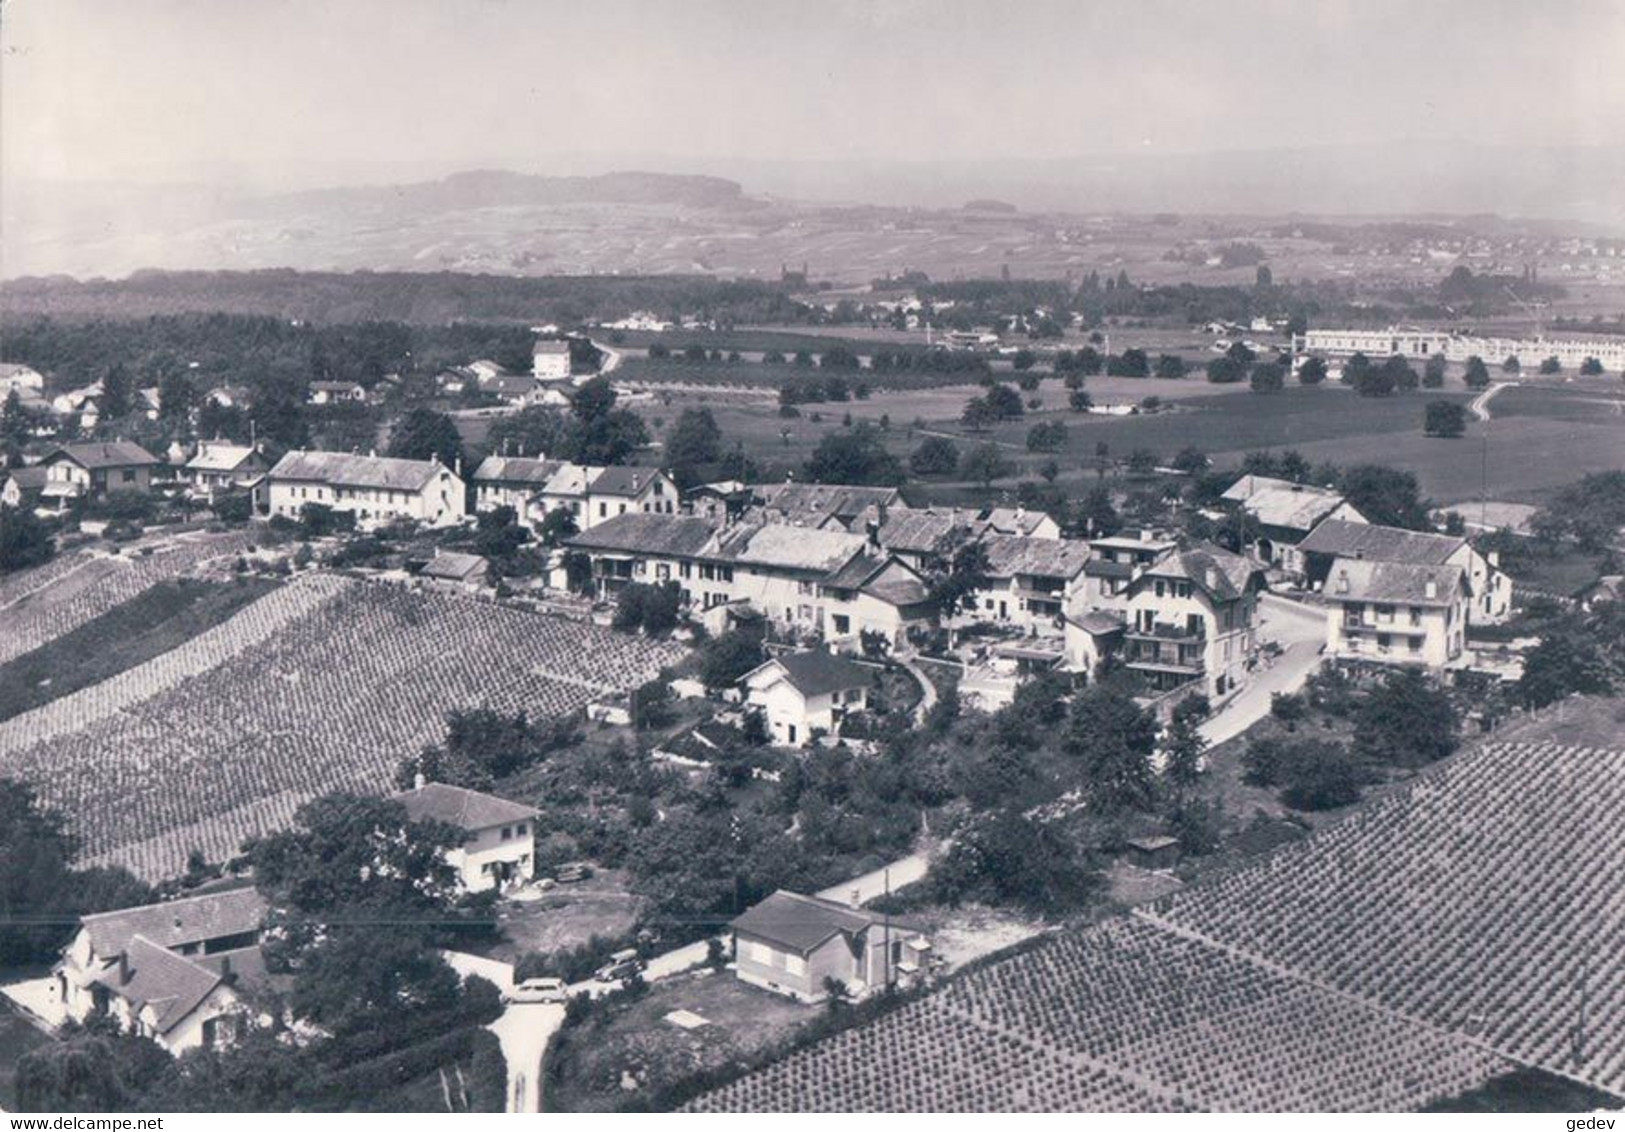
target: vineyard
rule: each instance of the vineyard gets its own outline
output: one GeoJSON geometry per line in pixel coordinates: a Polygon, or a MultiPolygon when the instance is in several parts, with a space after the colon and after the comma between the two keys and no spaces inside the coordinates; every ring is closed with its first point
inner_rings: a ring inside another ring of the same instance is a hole
{"type": "Polygon", "coordinates": [[[150,552],[108,557],[81,551],[7,578],[0,586],[0,664],[12,660],[100,616],[159,581],[183,575],[211,559],[241,553],[250,543],[245,533],[219,535],[191,534],[152,548],[150,552]]]}
{"type": "Polygon", "coordinates": [[[1129,916],[1066,935],[968,974],[877,1022],[814,1045],[691,1102],[700,1111],[1101,1109],[1308,1110],[1405,1111],[1465,1093],[1526,1063],[1618,1093],[1625,1084],[1625,912],[1617,894],[1621,813],[1625,811],[1625,753],[1545,745],[1487,745],[1469,751],[1344,821],[1251,865],[1183,890],[1129,916]]]}
{"type": "Polygon", "coordinates": [[[1625,794],[1625,753],[1543,744],[1480,747],[1305,842],[1285,848],[1247,868],[1166,899],[1152,914],[1446,1029],[1470,1033],[1509,1056],[1576,1077],[1617,1093],[1625,1086],[1625,908],[1617,893],[1625,794]]]}
{"type": "Polygon", "coordinates": [[[110,679],[0,725],[0,773],[28,778],[70,816],[92,862],[122,864],[148,879],[175,874],[194,846],[216,861],[235,853],[244,838],[284,824],[301,801],[330,789],[386,789],[399,758],[440,737],[448,709],[481,706],[546,716],[574,710],[604,691],[642,682],[681,654],[678,648],[484,602],[317,575],[299,579],[181,647],[110,679]]]}

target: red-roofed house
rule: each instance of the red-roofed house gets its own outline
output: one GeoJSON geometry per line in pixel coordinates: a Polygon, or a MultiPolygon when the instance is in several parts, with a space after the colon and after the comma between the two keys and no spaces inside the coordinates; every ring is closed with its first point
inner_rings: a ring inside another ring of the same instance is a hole
{"type": "Polygon", "coordinates": [[[826,979],[844,983],[848,993],[857,998],[890,985],[906,984],[924,975],[932,965],[930,944],[917,927],[897,919],[826,899],[779,890],[732,921],[738,979],[808,1003],[827,999],[826,979]]]}
{"type": "Polygon", "coordinates": [[[465,832],[464,845],[447,853],[448,863],[457,870],[462,886],[471,892],[527,882],[534,877],[534,840],[537,809],[473,790],[431,782],[393,796],[393,800],[402,804],[413,822],[435,821],[458,827],[465,832]]]}

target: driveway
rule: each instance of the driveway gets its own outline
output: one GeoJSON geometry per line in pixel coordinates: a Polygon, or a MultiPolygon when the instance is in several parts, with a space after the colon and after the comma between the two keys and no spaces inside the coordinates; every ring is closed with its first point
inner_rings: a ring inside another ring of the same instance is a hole
{"type": "Polygon", "coordinates": [[[1248,683],[1201,726],[1200,731],[1210,746],[1216,746],[1241,733],[1269,714],[1272,694],[1296,692],[1323,661],[1321,650],[1325,641],[1325,610],[1273,594],[1265,594],[1261,601],[1260,638],[1280,644],[1285,651],[1266,665],[1262,660],[1248,683]]]}
{"type": "Polygon", "coordinates": [[[505,1111],[512,1113],[538,1113],[542,1111],[542,1059],[552,1037],[563,1024],[565,1013],[564,1005],[535,1003],[527,1004],[511,1003],[500,1018],[487,1027],[498,1037],[508,1069],[508,1093],[505,1111]]]}

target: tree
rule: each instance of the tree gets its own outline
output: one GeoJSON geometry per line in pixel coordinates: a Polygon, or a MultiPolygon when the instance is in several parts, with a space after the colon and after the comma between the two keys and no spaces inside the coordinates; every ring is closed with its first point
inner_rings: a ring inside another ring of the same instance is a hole
{"type": "Polygon", "coordinates": [[[448,1012],[457,1003],[460,991],[458,976],[436,950],[424,946],[419,933],[397,925],[385,931],[352,929],[328,932],[302,953],[289,1002],[297,1017],[313,1022],[339,1037],[362,1034],[397,1022],[402,1014],[431,1014],[448,1012]]]}
{"type": "Polygon", "coordinates": [[[1280,773],[1282,801],[1297,809],[1316,811],[1347,805],[1359,800],[1362,786],[1368,779],[1367,773],[1357,757],[1343,744],[1304,740],[1292,745],[1280,773]]]}
{"type": "Polygon", "coordinates": [[[700,482],[703,470],[718,461],[721,452],[722,434],[711,411],[707,408],[689,408],[683,410],[667,435],[665,442],[666,463],[679,488],[685,490],[700,482]]]}
{"type": "Polygon", "coordinates": [[[547,511],[537,530],[538,539],[545,548],[554,549],[561,545],[568,539],[578,533],[578,525],[574,514],[568,509],[561,506],[547,511]]]}
{"type": "Polygon", "coordinates": [[[1575,694],[1606,695],[1611,692],[1616,678],[1617,662],[1611,663],[1600,642],[1604,639],[1582,618],[1570,617],[1543,629],[1539,644],[1526,655],[1524,669],[1517,686],[1518,700],[1532,708],[1540,708],[1575,694]]]}
{"type": "Polygon", "coordinates": [[[417,408],[409,411],[397,423],[392,431],[388,453],[392,457],[414,460],[438,459],[447,468],[460,467],[462,458],[462,438],[450,416],[425,408],[417,408]]]}
{"type": "Polygon", "coordinates": [[[764,658],[761,633],[736,628],[708,640],[700,648],[700,677],[707,688],[716,691],[734,687],[741,677],[761,664],[764,658]]]}
{"type": "Polygon", "coordinates": [[[1318,385],[1325,381],[1328,374],[1326,363],[1322,358],[1315,356],[1306,357],[1298,368],[1297,375],[1300,384],[1308,386],[1318,385]]]}
{"type": "Polygon", "coordinates": [[[1144,378],[1150,375],[1150,365],[1147,353],[1139,348],[1128,348],[1121,354],[1107,359],[1106,368],[1107,375],[1135,378],[1144,378]]]}
{"type": "Polygon", "coordinates": [[[1210,383],[1221,384],[1240,383],[1247,375],[1247,364],[1229,356],[1221,356],[1208,361],[1206,368],[1207,379],[1210,383]]]}
{"type": "Polygon", "coordinates": [[[966,451],[961,459],[959,473],[961,477],[981,484],[984,490],[990,488],[992,481],[1009,473],[1010,467],[998,446],[991,443],[982,443],[966,451]]]}
{"type": "Polygon", "coordinates": [[[1520,361],[1516,355],[1508,355],[1504,360],[1501,367],[1503,372],[1510,375],[1516,375],[1520,373],[1521,369],[1521,365],[1520,361]]]}
{"type": "Polygon", "coordinates": [[[31,509],[0,505],[0,574],[41,564],[49,560],[55,552],[55,541],[44,522],[37,517],[31,509]]]}
{"type": "Polygon", "coordinates": [[[1555,356],[1548,356],[1539,363],[1538,373],[1542,375],[1554,375],[1562,372],[1562,365],[1559,358],[1555,356]]]}
{"type": "Polygon", "coordinates": [[[1024,412],[1022,401],[1018,392],[1006,385],[995,383],[988,388],[984,396],[988,407],[996,420],[1003,420],[1020,418],[1024,412]]]}
{"type": "Polygon", "coordinates": [[[1531,520],[1534,529],[1548,539],[1569,539],[1586,552],[1599,552],[1612,543],[1625,523],[1625,471],[1590,473],[1575,483],[1563,486],[1531,520]]]}
{"type": "Polygon", "coordinates": [[[165,421],[186,422],[195,406],[196,394],[190,378],[183,372],[166,373],[159,382],[159,397],[160,415],[165,421]]]}
{"type": "Polygon", "coordinates": [[[979,542],[962,543],[954,552],[947,573],[933,579],[930,592],[931,601],[947,616],[974,605],[976,592],[988,584],[989,565],[985,545],[979,542]]]}
{"type": "Polygon", "coordinates": [[[941,862],[931,870],[930,883],[935,892],[951,905],[984,893],[999,902],[1015,904],[1041,915],[1060,915],[1082,906],[1099,891],[1102,879],[1092,859],[1055,826],[1007,807],[977,816],[960,830],[941,862]]]}
{"type": "Polygon", "coordinates": [[[932,436],[926,438],[910,456],[910,468],[915,475],[944,475],[953,473],[958,467],[959,453],[956,445],[946,437],[932,436]]]}
{"type": "Polygon", "coordinates": [[[1464,406],[1456,401],[1431,401],[1426,406],[1424,422],[1424,434],[1431,437],[1450,438],[1458,438],[1464,434],[1466,427],[1467,412],[1464,406]]]}
{"type": "Polygon", "coordinates": [[[1110,491],[1102,485],[1097,485],[1089,490],[1078,504],[1075,524],[1082,529],[1088,538],[1108,537],[1121,527],[1121,520],[1114,506],[1110,491]]]}
{"type": "Polygon", "coordinates": [[[1164,777],[1177,795],[1182,795],[1196,784],[1202,772],[1208,743],[1199,730],[1199,721],[1193,713],[1175,712],[1163,741],[1164,765],[1164,777]]]}
{"type": "Polygon", "coordinates": [[[1433,686],[1421,671],[1403,668],[1389,674],[1355,711],[1355,751],[1370,761],[1417,769],[1453,753],[1459,741],[1459,718],[1447,693],[1433,686]]]}
{"type": "Polygon", "coordinates": [[[1284,388],[1285,373],[1282,366],[1273,362],[1260,362],[1253,366],[1250,373],[1250,385],[1253,392],[1271,394],[1281,392],[1284,388]]]}
{"type": "Polygon", "coordinates": [[[981,432],[997,420],[997,415],[985,397],[975,397],[966,402],[961,414],[960,421],[968,429],[973,432],[981,432]]]}
{"type": "Polygon", "coordinates": [[[1081,389],[1074,389],[1068,395],[1068,407],[1075,412],[1088,412],[1093,406],[1092,396],[1086,391],[1081,389]]]}
{"type": "Polygon", "coordinates": [[[1340,475],[1337,487],[1352,506],[1371,523],[1393,526],[1422,531],[1431,529],[1427,504],[1420,498],[1418,482],[1414,474],[1381,465],[1367,464],[1349,468],[1340,475]]]}
{"type": "Polygon", "coordinates": [[[1125,468],[1130,475],[1141,477],[1154,474],[1157,468],[1157,458],[1155,453],[1145,448],[1135,448],[1130,453],[1125,462],[1125,468]]]}
{"type": "Polygon", "coordinates": [[[1363,397],[1384,397],[1392,395],[1399,386],[1394,373],[1386,366],[1379,367],[1367,365],[1355,371],[1349,379],[1357,394],[1363,397]]]}
{"type": "Polygon", "coordinates": [[[1029,430],[1026,441],[1028,451],[1040,453],[1059,451],[1066,444],[1067,432],[1065,424],[1060,421],[1045,421],[1035,425],[1029,430]]]}
{"type": "Polygon", "coordinates": [[[487,435],[486,446],[493,453],[541,457],[565,458],[574,446],[573,432],[559,409],[543,406],[528,406],[515,413],[504,415],[496,419],[487,435]]]}
{"type": "Polygon", "coordinates": [[[885,448],[880,430],[865,422],[849,430],[825,433],[805,466],[806,478],[816,483],[867,485],[895,485],[903,482],[906,476],[899,460],[885,448]]]}
{"type": "Polygon", "coordinates": [[[1023,347],[1016,351],[1012,359],[1012,366],[1017,372],[1031,370],[1037,361],[1037,355],[1033,350],[1023,347]]]}
{"type": "Polygon", "coordinates": [[[1583,376],[1601,376],[1604,372],[1604,368],[1600,360],[1594,357],[1587,357],[1582,362],[1578,372],[1583,376]]]}
{"type": "Polygon", "coordinates": [[[1083,764],[1084,790],[1094,811],[1107,816],[1127,810],[1149,810],[1155,795],[1155,782],[1150,758],[1155,749],[1157,729],[1154,717],[1140,709],[1128,693],[1108,682],[1094,685],[1074,698],[1064,741],[1065,751],[1083,764]]]}
{"type": "Polygon", "coordinates": [[[1170,462],[1170,466],[1176,470],[1191,475],[1195,475],[1206,470],[1210,462],[1208,457],[1200,448],[1193,446],[1187,446],[1179,450],[1170,462]]]}
{"type": "Polygon", "coordinates": [[[99,405],[102,417],[108,420],[117,420],[128,415],[133,410],[134,384],[123,363],[116,363],[107,370],[102,379],[102,394],[99,405]]]}
{"type": "Polygon", "coordinates": [[[1185,360],[1179,356],[1165,353],[1158,356],[1153,372],[1158,379],[1183,379],[1189,370],[1185,360]]]}
{"type": "Polygon", "coordinates": [[[1439,388],[1443,386],[1447,369],[1447,361],[1443,354],[1433,354],[1426,360],[1422,377],[1422,385],[1426,388],[1439,388]]]}
{"type": "Polygon", "coordinates": [[[1477,390],[1487,388],[1491,383],[1491,376],[1486,365],[1482,359],[1475,355],[1467,359],[1463,379],[1468,388],[1477,390]]]}

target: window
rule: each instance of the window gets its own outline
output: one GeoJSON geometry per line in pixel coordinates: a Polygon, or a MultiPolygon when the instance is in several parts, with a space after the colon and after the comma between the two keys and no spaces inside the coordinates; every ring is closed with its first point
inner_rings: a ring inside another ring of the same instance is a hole
{"type": "Polygon", "coordinates": [[[136,481],[136,471],[127,469],[122,471],[121,476],[122,482],[128,483],[136,481]]]}
{"type": "Polygon", "coordinates": [[[502,826],[500,832],[500,839],[504,841],[511,839],[512,835],[512,829],[508,826],[502,826]]]}
{"type": "Polygon", "coordinates": [[[522,823],[515,827],[516,836],[525,836],[528,832],[528,824],[522,823]]]}
{"type": "Polygon", "coordinates": [[[607,517],[607,504],[603,502],[600,502],[599,507],[599,517],[603,518],[607,517]]]}
{"type": "Polygon", "coordinates": [[[1422,622],[1422,611],[1420,607],[1412,606],[1410,609],[1410,624],[1413,626],[1420,626],[1422,622]]]}
{"type": "Polygon", "coordinates": [[[796,955],[786,954],[786,970],[788,974],[804,978],[807,972],[807,964],[805,959],[796,955]]]}
{"type": "Polygon", "coordinates": [[[850,618],[846,615],[837,614],[833,616],[833,623],[835,632],[844,635],[850,631],[850,618]]]}

